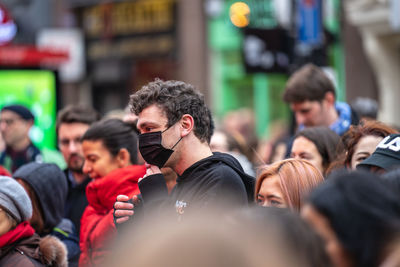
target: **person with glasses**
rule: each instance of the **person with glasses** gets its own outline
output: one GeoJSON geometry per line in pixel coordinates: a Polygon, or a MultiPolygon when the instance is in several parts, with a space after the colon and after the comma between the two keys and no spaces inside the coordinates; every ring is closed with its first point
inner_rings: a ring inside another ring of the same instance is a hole
{"type": "Polygon", "coordinates": [[[30,162],[42,162],[42,155],[40,151],[31,141],[29,136],[29,132],[34,123],[34,116],[30,110],[24,106],[20,105],[9,105],[3,107],[0,112],[0,131],[6,145],[5,149],[0,156],[0,165],[2,165],[11,172],[13,172],[21,166],[30,162]]]}
{"type": "Polygon", "coordinates": [[[67,165],[67,169],[64,171],[68,184],[68,191],[64,216],[72,221],[79,233],[80,225],[80,220],[85,209],[88,204],[86,196],[86,186],[91,181],[88,175],[84,174],[82,170],[84,162],[84,158],[81,145],[81,138],[90,126],[93,123],[99,120],[100,116],[98,112],[90,107],[81,105],[70,105],[59,111],[57,119],[56,129],[57,131],[59,149],[62,154],[67,165]]]}

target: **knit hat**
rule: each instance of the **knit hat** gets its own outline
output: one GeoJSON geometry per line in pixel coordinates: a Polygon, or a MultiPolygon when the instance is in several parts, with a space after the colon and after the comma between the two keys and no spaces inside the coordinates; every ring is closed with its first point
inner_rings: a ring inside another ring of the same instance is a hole
{"type": "Polygon", "coordinates": [[[0,206],[4,209],[16,220],[18,224],[23,221],[26,221],[30,219],[32,215],[32,206],[31,201],[28,195],[23,187],[14,179],[10,177],[4,176],[0,176],[0,206]]]}
{"type": "Polygon", "coordinates": [[[41,163],[33,162],[22,166],[13,174],[13,177],[22,179],[24,181],[31,187],[40,203],[43,212],[44,228],[47,229],[52,229],[58,224],[64,216],[64,208],[67,195],[68,187],[66,178],[62,170],[57,165],[50,163],[41,163]]]}
{"type": "Polygon", "coordinates": [[[1,110],[1,111],[8,110],[13,112],[19,115],[22,119],[27,120],[34,120],[34,116],[30,110],[24,106],[20,105],[7,105],[9,106],[4,106],[1,110]]]}
{"type": "Polygon", "coordinates": [[[363,161],[358,165],[357,164],[357,169],[362,169],[371,167],[376,166],[384,169],[388,171],[396,167],[400,167],[400,134],[391,134],[383,139],[378,145],[375,151],[368,158],[363,161]]]}

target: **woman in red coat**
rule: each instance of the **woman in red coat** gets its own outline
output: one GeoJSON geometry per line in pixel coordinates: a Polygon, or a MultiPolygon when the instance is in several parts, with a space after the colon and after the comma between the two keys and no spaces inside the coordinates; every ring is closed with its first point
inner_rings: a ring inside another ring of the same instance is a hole
{"type": "Polygon", "coordinates": [[[81,254],[79,262],[79,266],[96,266],[103,262],[105,257],[109,254],[111,250],[108,246],[116,235],[116,230],[113,220],[113,205],[118,194],[124,194],[131,197],[134,195],[139,194],[138,181],[146,172],[144,165],[134,165],[137,161],[137,136],[132,125],[127,124],[117,119],[108,119],[94,124],[89,128],[82,138],[82,147],[85,158],[85,162],[83,168],[83,172],[89,175],[94,180],[86,187],[86,193],[89,204],[85,210],[81,219],[80,242],[81,254]]]}

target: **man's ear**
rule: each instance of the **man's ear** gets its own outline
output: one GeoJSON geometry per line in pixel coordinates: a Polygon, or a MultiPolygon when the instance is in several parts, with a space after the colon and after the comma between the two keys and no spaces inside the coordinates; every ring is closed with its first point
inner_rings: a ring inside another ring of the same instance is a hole
{"type": "Polygon", "coordinates": [[[332,105],[334,106],[335,104],[335,96],[332,92],[328,92],[326,93],[325,94],[324,101],[328,102],[327,103],[327,104],[332,105]]]}
{"type": "Polygon", "coordinates": [[[180,125],[182,130],[181,133],[181,137],[183,137],[187,135],[193,130],[194,124],[194,120],[192,116],[188,114],[184,114],[181,119],[180,121],[180,125]]]}
{"type": "Polygon", "coordinates": [[[118,166],[121,168],[125,167],[131,164],[131,160],[129,151],[125,148],[121,148],[118,153],[116,157],[116,158],[118,162],[118,166]]]}

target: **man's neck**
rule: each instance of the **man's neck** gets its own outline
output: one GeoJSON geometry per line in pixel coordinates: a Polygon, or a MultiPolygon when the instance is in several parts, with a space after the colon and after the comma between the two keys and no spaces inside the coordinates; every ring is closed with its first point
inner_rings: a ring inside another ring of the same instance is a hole
{"type": "Polygon", "coordinates": [[[329,109],[327,114],[327,118],[326,123],[327,121],[327,126],[329,126],[333,124],[339,117],[339,115],[334,105],[333,108],[329,109]]]}
{"type": "Polygon", "coordinates": [[[183,172],[188,168],[197,162],[212,155],[212,154],[211,150],[209,146],[206,142],[202,143],[201,143],[196,137],[194,142],[186,143],[185,142],[186,148],[182,150],[179,161],[175,166],[174,170],[178,175],[182,175],[183,172]]]}
{"type": "Polygon", "coordinates": [[[87,176],[85,174],[78,172],[72,172],[73,176],[74,179],[77,184],[81,184],[83,182],[87,179],[87,176]]]}

